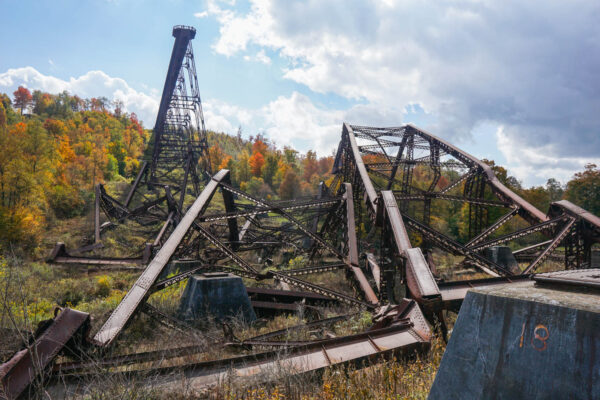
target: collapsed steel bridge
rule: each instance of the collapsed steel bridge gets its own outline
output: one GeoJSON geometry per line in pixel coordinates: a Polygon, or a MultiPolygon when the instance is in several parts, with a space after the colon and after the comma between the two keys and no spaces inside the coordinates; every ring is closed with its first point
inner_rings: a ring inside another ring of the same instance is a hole
{"type": "MultiPolygon", "coordinates": [[[[303,373],[346,362],[375,361],[380,356],[427,350],[432,335],[428,323],[439,322],[445,336],[444,309],[457,311],[469,288],[511,283],[528,278],[541,269],[559,246],[564,247],[564,269],[593,268],[592,246],[600,242],[600,219],[565,200],[553,203],[545,214],[503,185],[488,165],[434,135],[411,125],[388,128],[368,127],[344,124],[330,184],[321,183],[317,197],[285,201],[265,201],[233,187],[227,169],[212,174],[206,153],[206,138],[191,43],[196,31],[187,27],[174,27],[175,41],[153,137],[152,158],[144,164],[122,202],[109,195],[101,185],[97,187],[94,243],[69,253],[63,244],[58,244],[50,257],[51,263],[93,265],[99,268],[132,267],[142,269],[139,278],[103,325],[90,336],[89,314],[63,308],[33,342],[0,367],[3,390],[12,399],[24,393],[34,380],[48,372],[68,382],[82,383],[99,364],[110,374],[121,374],[117,368],[203,352],[205,347],[195,345],[138,353],[103,356],[137,315],[143,313],[179,332],[195,329],[149,304],[150,296],[197,273],[222,270],[256,282],[271,283],[269,288],[248,287],[254,306],[287,313],[304,304],[341,304],[354,313],[363,309],[373,313],[375,324],[365,332],[345,337],[296,342],[280,339],[295,329],[335,324],[349,316],[344,314],[239,341],[232,335],[211,341],[212,345],[264,349],[286,349],[283,360],[293,372],[303,373]],[[107,224],[100,224],[101,209],[111,225],[131,219],[141,224],[159,221],[161,226],[137,258],[111,258],[81,255],[100,246],[107,224]],[[494,262],[485,255],[485,249],[502,244],[525,243],[513,252],[522,263],[516,270],[494,262]],[[456,268],[478,271],[488,278],[454,281],[444,280],[439,254],[458,260],[456,268]],[[449,230],[440,211],[450,209],[463,223],[461,233],[449,230]],[[332,273],[348,284],[318,284],[313,277],[332,273]],[[290,269],[287,262],[297,256],[306,261],[302,267],[290,269]],[[58,354],[69,354],[73,360],[52,364],[58,354]],[[187,203],[186,194],[196,200],[187,203]],[[141,191],[143,182],[150,192],[141,191]]],[[[281,360],[282,352],[269,350],[236,358],[152,368],[152,372],[164,377],[165,386],[176,369],[198,390],[214,385],[232,368],[240,376],[269,380],[270,367],[281,360]]],[[[142,368],[133,373],[141,376],[149,370],[142,368]]]]}

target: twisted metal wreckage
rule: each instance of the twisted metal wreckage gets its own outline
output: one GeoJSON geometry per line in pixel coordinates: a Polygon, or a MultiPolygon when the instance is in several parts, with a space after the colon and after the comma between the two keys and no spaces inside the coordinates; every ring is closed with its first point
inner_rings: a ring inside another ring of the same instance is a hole
{"type": "MultiPolygon", "coordinates": [[[[564,247],[564,269],[592,268],[592,246],[600,241],[600,219],[565,200],[553,203],[546,215],[502,184],[488,165],[439,138],[412,125],[389,128],[356,126],[344,123],[330,184],[321,183],[317,198],[270,202],[232,187],[227,169],[212,173],[191,43],[196,30],[178,25],[172,30],[175,41],[154,132],[151,161],[144,162],[123,202],[111,197],[100,184],[96,189],[95,227],[94,242],[69,254],[63,244],[58,243],[49,260],[59,264],[97,265],[102,268],[137,265],[145,266],[139,278],[101,328],[90,339],[90,316],[69,308],[58,310],[55,319],[25,348],[0,367],[3,390],[9,399],[24,394],[33,381],[52,370],[53,375],[81,382],[93,367],[105,367],[108,374],[125,374],[116,367],[174,358],[202,351],[197,345],[99,358],[91,364],[81,354],[104,354],[140,310],[172,328],[184,330],[190,326],[146,303],[150,295],[197,273],[221,270],[258,281],[275,281],[288,290],[248,287],[255,308],[289,311],[297,308],[296,301],[344,304],[373,312],[375,324],[365,332],[349,336],[301,342],[274,340],[296,329],[334,324],[349,317],[345,314],[254,337],[239,344],[275,350],[221,360],[151,368],[152,374],[168,377],[180,370],[195,390],[211,386],[234,370],[238,377],[252,377],[268,371],[275,363],[287,365],[294,373],[310,372],[340,363],[374,361],[385,355],[427,350],[432,335],[426,320],[439,323],[445,336],[444,310],[457,311],[468,289],[529,279],[559,245],[564,247]],[[162,223],[139,258],[86,257],[82,254],[102,247],[102,237],[111,227],[130,220],[145,226],[162,223]],[[461,264],[488,274],[491,278],[446,282],[438,278],[432,249],[463,257],[461,264]],[[542,240],[514,252],[519,261],[528,263],[527,267],[512,270],[484,256],[484,249],[527,236],[542,240]],[[457,203],[469,240],[460,243],[434,219],[441,202],[457,203]],[[355,293],[311,282],[309,276],[333,271],[344,272],[355,293]],[[305,256],[309,266],[293,269],[278,269],[269,264],[275,259],[287,261],[289,254],[305,256]],[[498,236],[497,232],[509,220],[520,217],[519,229],[498,236]],[[72,362],[52,363],[59,354],[74,358],[72,362]],[[225,211],[207,212],[215,202],[222,204],[225,211]],[[101,209],[110,221],[101,224],[101,209]],[[140,189],[145,186],[155,197],[151,197],[140,189]],[[189,206],[186,195],[195,199],[189,206]],[[412,247],[417,237],[421,246],[412,247]]],[[[136,371],[147,374],[147,367],[136,371]]]]}

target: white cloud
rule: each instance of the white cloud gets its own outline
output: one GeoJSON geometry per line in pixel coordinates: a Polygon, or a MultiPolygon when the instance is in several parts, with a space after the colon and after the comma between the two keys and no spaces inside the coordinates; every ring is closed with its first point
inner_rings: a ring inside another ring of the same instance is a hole
{"type": "Polygon", "coordinates": [[[513,135],[507,134],[505,127],[500,126],[496,133],[496,141],[498,148],[507,161],[506,167],[509,172],[527,185],[531,185],[543,183],[549,178],[552,177],[564,183],[571,179],[574,172],[583,170],[585,165],[589,163],[594,163],[600,166],[600,157],[579,157],[561,156],[555,144],[550,143],[537,147],[533,147],[525,145],[513,135]]]}
{"type": "Polygon", "coordinates": [[[204,18],[208,16],[208,11],[202,11],[204,12],[200,12],[194,13],[194,17],[199,18],[204,18]]]}
{"type": "MultiPolygon", "coordinates": [[[[385,110],[382,114],[401,116],[407,105],[418,104],[437,121],[427,128],[459,145],[469,138],[473,129],[482,122],[489,121],[505,127],[504,134],[519,157],[522,171],[533,165],[523,149],[539,153],[550,151],[545,144],[554,143],[548,158],[537,159],[538,171],[564,176],[572,174],[586,160],[596,160],[600,150],[600,112],[600,81],[596,78],[600,65],[600,26],[597,22],[600,6],[597,1],[579,0],[574,4],[557,0],[523,2],[514,0],[500,2],[460,0],[438,1],[383,1],[356,0],[349,5],[346,0],[293,2],[270,0],[251,0],[248,12],[238,12],[214,0],[209,0],[207,10],[220,24],[220,36],[213,46],[216,52],[228,56],[241,55],[253,59],[257,48],[274,52],[290,61],[283,76],[319,93],[333,93],[349,99],[359,99],[367,104],[362,109],[385,110]]],[[[356,123],[364,123],[354,113],[343,114],[356,123]]],[[[306,110],[301,101],[297,100],[291,104],[306,110]]],[[[289,108],[278,99],[272,104],[289,108]]],[[[494,138],[490,138],[490,146],[495,146],[494,138]]],[[[330,125],[326,119],[324,129],[330,125]]]]}
{"type": "Polygon", "coordinates": [[[101,71],[90,71],[76,78],[71,77],[68,81],[52,76],[42,74],[33,67],[14,68],[0,74],[0,90],[11,92],[21,85],[32,90],[40,90],[51,93],[58,93],[66,91],[84,98],[100,97],[104,96],[113,101],[118,100],[123,101],[125,112],[135,112],[144,123],[144,127],[152,127],[156,118],[159,100],[157,96],[153,96],[136,90],[129,86],[124,79],[111,77],[101,71]]]}
{"type": "MultiPolygon", "coordinates": [[[[341,125],[344,115],[342,111],[325,111],[315,106],[308,97],[295,92],[288,97],[281,96],[260,109],[247,109],[213,98],[206,99],[203,104],[206,127],[216,131],[234,134],[240,124],[248,134],[255,134],[262,131],[271,139],[282,145],[300,141],[301,150],[317,149],[320,154],[329,154],[338,142],[341,125]]],[[[153,126],[158,108],[158,93],[151,90],[152,95],[137,91],[129,86],[125,80],[112,77],[101,71],[91,71],[79,77],[66,80],[43,74],[32,67],[23,67],[9,70],[0,74],[0,90],[10,93],[21,85],[33,90],[40,90],[52,93],[59,93],[65,90],[84,98],[104,96],[114,101],[119,100],[123,102],[126,111],[135,112],[149,129],[153,126]]]]}
{"type": "Polygon", "coordinates": [[[270,65],[271,64],[271,60],[266,54],[264,49],[262,49],[255,55],[255,59],[260,62],[266,65],[270,65]]]}
{"type": "Polygon", "coordinates": [[[271,58],[268,57],[264,49],[261,49],[261,50],[254,55],[255,56],[245,55],[243,57],[245,61],[256,61],[262,63],[266,65],[270,65],[271,63],[271,58]]]}
{"type": "Polygon", "coordinates": [[[211,130],[219,132],[223,132],[233,134],[237,131],[237,127],[241,125],[244,126],[253,124],[253,116],[251,111],[245,109],[214,98],[210,98],[203,102],[203,108],[206,127],[211,130]]]}
{"type": "Polygon", "coordinates": [[[312,149],[317,150],[320,155],[328,155],[337,144],[339,140],[344,113],[343,111],[324,111],[316,107],[309,98],[294,91],[289,97],[280,96],[261,109],[266,127],[265,132],[268,137],[281,145],[292,145],[302,151],[312,149]]]}

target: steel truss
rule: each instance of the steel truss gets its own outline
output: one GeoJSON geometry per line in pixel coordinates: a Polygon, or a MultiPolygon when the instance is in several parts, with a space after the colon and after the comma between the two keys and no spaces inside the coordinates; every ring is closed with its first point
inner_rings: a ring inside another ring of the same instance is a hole
{"type": "MultiPolygon", "coordinates": [[[[289,332],[275,331],[240,342],[229,332],[223,340],[209,338],[210,345],[289,348],[285,356],[275,352],[180,366],[201,388],[222,378],[225,364],[248,376],[281,360],[296,365],[313,365],[303,373],[343,362],[355,361],[397,351],[427,348],[431,335],[425,319],[441,322],[442,333],[446,331],[441,309],[456,310],[469,288],[505,284],[529,278],[562,244],[566,269],[592,267],[592,246],[600,241],[600,218],[566,201],[553,202],[547,216],[501,183],[490,166],[435,136],[412,125],[387,128],[344,125],[333,168],[334,178],[329,185],[321,184],[317,198],[267,202],[231,186],[228,170],[221,170],[201,184],[210,171],[203,117],[191,45],[195,29],[177,26],[173,31],[175,42],[154,132],[151,158],[144,162],[123,202],[109,195],[101,185],[96,188],[95,243],[70,255],[63,245],[57,245],[50,259],[55,262],[117,267],[145,266],[138,280],[82,351],[101,357],[92,365],[111,368],[201,352],[206,347],[192,346],[102,358],[102,351],[112,345],[134,317],[142,311],[167,326],[180,331],[196,330],[147,303],[151,295],[200,272],[223,271],[256,281],[272,281],[288,289],[247,287],[253,306],[287,312],[296,310],[298,300],[311,307],[320,302],[344,304],[352,309],[373,311],[375,324],[368,332],[341,338],[306,341],[269,340],[289,332]],[[101,234],[112,226],[133,219],[141,225],[161,224],[141,258],[81,257],[82,252],[99,247],[101,234]],[[435,248],[464,258],[462,265],[473,266],[495,278],[442,283],[437,276],[431,249],[435,248]],[[530,262],[516,274],[484,256],[485,248],[531,237],[537,241],[514,252],[530,262]],[[459,235],[440,228],[437,202],[448,202],[465,227],[459,235]],[[344,271],[348,284],[335,287],[314,283],[313,274],[340,274],[344,271]],[[521,224],[507,233],[507,223],[518,218],[521,224]],[[109,217],[111,223],[100,225],[100,210],[109,217]],[[291,260],[303,260],[302,267],[289,268],[291,260]],[[249,371],[244,366],[250,359],[257,367],[249,371]],[[194,196],[194,202],[187,207],[185,194],[194,196]],[[140,191],[144,185],[151,188],[151,194],[140,191]],[[305,292],[288,290],[291,285],[305,292]]],[[[47,331],[35,339],[33,348],[42,356],[44,370],[73,337],[86,337],[89,329],[88,315],[67,309],[58,314],[47,331]]],[[[23,374],[14,369],[29,362],[26,351],[0,368],[3,390],[17,397],[32,381],[36,374],[23,374]]],[[[85,377],[92,363],[76,361],[57,365],[55,371],[63,377],[85,377]]],[[[329,324],[345,319],[346,315],[309,322],[309,326],[329,324]]],[[[167,375],[175,368],[156,367],[152,372],[167,375]]]]}
{"type": "MultiPolygon", "coordinates": [[[[152,227],[161,224],[158,230],[149,228],[153,236],[148,240],[156,250],[179,222],[185,210],[190,204],[186,200],[186,196],[198,197],[204,183],[211,175],[211,167],[208,152],[207,138],[192,45],[196,32],[193,27],[175,26],[172,32],[175,39],[157,116],[148,152],[142,162],[138,173],[122,202],[109,194],[101,183],[96,186],[94,246],[87,245],[71,252],[80,253],[102,248],[102,235],[111,228],[130,220],[142,226],[152,227]],[[101,224],[101,211],[109,221],[101,224]]],[[[63,257],[62,264],[70,261],[63,257]]]]}

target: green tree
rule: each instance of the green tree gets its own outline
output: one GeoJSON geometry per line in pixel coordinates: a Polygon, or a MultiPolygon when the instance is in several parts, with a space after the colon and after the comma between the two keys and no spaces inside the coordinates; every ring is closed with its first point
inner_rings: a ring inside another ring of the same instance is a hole
{"type": "Polygon", "coordinates": [[[563,185],[555,179],[553,178],[549,178],[546,184],[546,189],[549,195],[551,203],[559,200],[563,198],[564,193],[564,189],[563,185]]]}
{"type": "Polygon", "coordinates": [[[296,174],[291,168],[286,173],[286,174],[280,186],[279,190],[279,194],[281,198],[285,200],[292,199],[298,196],[301,190],[300,180],[296,174]]]}
{"type": "Polygon", "coordinates": [[[251,175],[249,161],[249,153],[243,150],[239,157],[236,170],[237,174],[237,180],[240,184],[249,180],[251,175]]]}
{"type": "Polygon", "coordinates": [[[284,149],[284,156],[286,164],[296,167],[296,164],[298,151],[295,150],[289,147],[285,146],[284,149]]]}
{"type": "Polygon", "coordinates": [[[571,181],[568,182],[565,194],[566,199],[574,203],[592,213],[596,215],[600,215],[600,169],[594,164],[587,164],[584,171],[576,173],[571,181]]]}
{"type": "Polygon", "coordinates": [[[268,153],[265,160],[265,164],[263,166],[263,178],[265,182],[272,187],[275,174],[276,174],[278,169],[279,157],[274,153],[268,153]]]}

